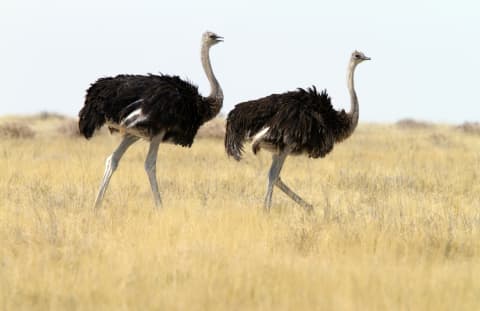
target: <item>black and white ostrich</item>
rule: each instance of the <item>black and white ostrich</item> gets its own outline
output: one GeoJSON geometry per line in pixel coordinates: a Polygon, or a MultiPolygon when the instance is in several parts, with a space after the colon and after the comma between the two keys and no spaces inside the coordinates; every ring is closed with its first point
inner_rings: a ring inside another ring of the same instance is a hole
{"type": "Polygon", "coordinates": [[[272,163],[268,177],[268,185],[264,203],[265,210],[269,210],[271,206],[273,189],[275,185],[292,199],[306,209],[310,211],[314,208],[294,192],[280,179],[280,172],[285,160],[288,155],[300,155],[305,154],[313,158],[323,157],[333,149],[334,144],[340,142],[350,136],[356,128],[359,117],[359,106],[357,97],[354,87],[354,72],[357,65],[363,61],[371,59],[360,52],[354,51],[351,56],[348,69],[348,87],[351,99],[351,108],[349,112],[334,110],[326,90],[318,93],[314,86],[306,90],[300,88],[296,90],[280,94],[275,94],[262,98],[237,104],[233,110],[228,114],[226,130],[225,147],[228,155],[240,160],[245,140],[252,140],[252,150],[255,155],[262,148],[272,152],[272,163]]]}
{"type": "Polygon", "coordinates": [[[156,162],[159,144],[163,142],[167,142],[187,147],[191,146],[198,129],[202,124],[216,116],[219,112],[223,103],[223,92],[212,70],[209,54],[210,47],[224,40],[213,32],[205,32],[202,36],[201,61],[211,87],[211,93],[206,98],[200,95],[197,86],[181,79],[177,76],[161,75],[121,75],[99,79],[88,89],[84,106],[79,113],[79,130],[88,139],[93,135],[94,131],[106,124],[111,131],[119,131],[123,136],[120,144],[111,155],[107,158],[105,171],[94,206],[99,208],[112,175],[125,151],[135,142],[141,138],[150,142],[148,153],[145,163],[145,167],[153,194],[156,206],[161,208],[161,200],[156,177],[156,162]]]}

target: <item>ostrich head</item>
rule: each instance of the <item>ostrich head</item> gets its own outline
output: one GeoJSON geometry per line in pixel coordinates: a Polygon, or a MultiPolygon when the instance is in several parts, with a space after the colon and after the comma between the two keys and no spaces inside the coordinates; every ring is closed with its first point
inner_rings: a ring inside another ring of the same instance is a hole
{"type": "Polygon", "coordinates": [[[212,46],[220,42],[223,42],[223,37],[220,36],[212,32],[208,31],[206,31],[202,36],[202,43],[208,45],[208,46],[212,46]]]}
{"type": "Polygon", "coordinates": [[[355,64],[356,65],[366,60],[370,60],[371,58],[364,55],[362,52],[354,50],[356,51],[352,52],[351,58],[351,62],[355,64]]]}

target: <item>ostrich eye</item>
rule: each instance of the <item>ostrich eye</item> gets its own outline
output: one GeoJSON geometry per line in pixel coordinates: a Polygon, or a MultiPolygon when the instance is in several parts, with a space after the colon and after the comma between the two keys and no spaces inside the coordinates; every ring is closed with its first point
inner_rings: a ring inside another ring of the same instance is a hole
{"type": "Polygon", "coordinates": [[[361,56],[357,54],[356,53],[355,58],[359,58],[361,56]]]}

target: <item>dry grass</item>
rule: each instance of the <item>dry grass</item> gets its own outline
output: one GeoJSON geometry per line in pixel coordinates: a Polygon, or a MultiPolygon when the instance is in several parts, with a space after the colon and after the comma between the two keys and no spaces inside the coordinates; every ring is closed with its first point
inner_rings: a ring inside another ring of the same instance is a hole
{"type": "Polygon", "coordinates": [[[288,158],[283,174],[284,180],[316,206],[316,215],[308,216],[281,193],[275,191],[273,211],[266,216],[261,209],[270,157],[266,152],[255,158],[249,153],[240,164],[226,158],[221,141],[200,138],[190,150],[162,144],[158,160],[159,183],[165,207],[156,213],[143,166],[147,145],[139,142],[127,152],[107,191],[104,208],[95,214],[91,209],[106,157],[118,143],[118,137],[101,135],[89,141],[58,137],[40,136],[34,140],[3,139],[0,150],[0,309],[7,310],[286,310],[479,310],[480,304],[480,139],[446,127],[404,132],[394,126],[362,125],[352,138],[341,144],[325,159],[288,158]]]}

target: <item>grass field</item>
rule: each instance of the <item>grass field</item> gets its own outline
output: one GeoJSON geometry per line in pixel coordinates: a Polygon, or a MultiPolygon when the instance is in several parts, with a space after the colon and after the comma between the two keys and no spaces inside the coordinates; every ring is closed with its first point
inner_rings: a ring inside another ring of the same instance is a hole
{"type": "MultiPolygon", "coordinates": [[[[243,161],[238,163],[226,157],[221,139],[198,139],[190,150],[161,144],[158,161],[158,177],[164,208],[156,213],[143,165],[148,145],[140,141],[128,151],[113,177],[105,198],[104,208],[95,213],[92,206],[106,158],[118,143],[118,136],[100,135],[89,141],[72,136],[40,134],[28,139],[1,138],[0,150],[0,310],[387,310],[480,310],[480,136],[464,133],[449,126],[430,126],[416,129],[402,128],[392,125],[361,125],[350,139],[338,145],[326,159],[288,158],[282,174],[284,181],[315,206],[315,215],[307,215],[281,192],[275,191],[271,214],[264,214],[262,206],[270,157],[266,152],[254,158],[249,151],[243,161]]],[[[51,129],[46,120],[36,128],[51,129]]]]}

